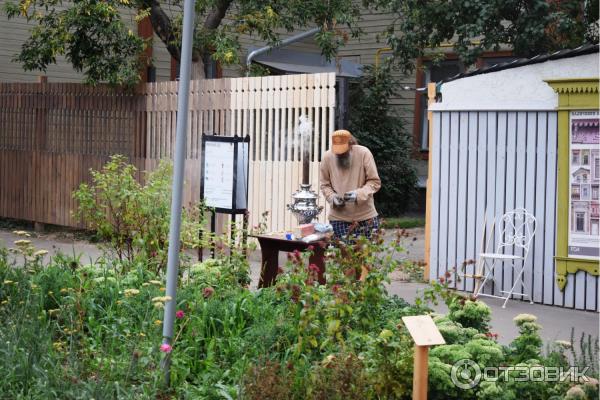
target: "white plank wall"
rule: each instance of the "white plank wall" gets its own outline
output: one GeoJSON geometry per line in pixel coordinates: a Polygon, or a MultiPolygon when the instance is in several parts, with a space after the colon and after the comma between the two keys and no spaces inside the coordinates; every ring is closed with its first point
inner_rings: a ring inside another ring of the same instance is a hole
{"type": "MultiPolygon", "coordinates": [[[[263,213],[268,212],[267,230],[279,232],[292,229],[298,223],[285,206],[291,202],[291,194],[299,189],[302,176],[301,159],[302,141],[294,134],[301,115],[308,115],[313,123],[313,134],[311,140],[311,158],[310,181],[314,190],[319,192],[319,167],[321,156],[329,146],[329,134],[333,130],[335,114],[335,73],[259,77],[255,78],[232,78],[198,81],[192,81],[186,164],[186,186],[184,192],[184,203],[188,204],[198,200],[200,191],[201,139],[203,134],[250,136],[249,185],[249,222],[251,227],[260,224],[263,213]]],[[[171,158],[173,154],[176,126],[178,82],[159,82],[149,84],[146,96],[147,116],[147,167],[152,170],[162,158],[171,158]]],[[[327,213],[327,208],[319,217],[322,222],[326,219],[327,213]]],[[[320,197],[319,204],[324,205],[325,201],[320,197]]]]}
{"type": "MultiPolygon", "coordinates": [[[[492,236],[488,250],[494,250],[498,239],[491,230],[492,221],[502,213],[522,206],[535,215],[538,223],[526,270],[522,289],[531,294],[536,303],[555,305],[584,310],[599,311],[598,278],[583,272],[568,275],[568,284],[562,293],[555,284],[555,267],[554,263],[556,215],[557,116],[555,111],[498,111],[435,111],[433,115],[433,142],[431,147],[432,167],[432,193],[430,279],[436,280],[450,272],[453,287],[472,293],[474,285],[472,277],[456,283],[455,270],[463,271],[463,262],[477,259],[485,235],[492,236]]],[[[495,277],[501,287],[490,284],[484,292],[497,294],[513,285],[515,278],[507,264],[506,269],[498,268],[495,277]]],[[[465,272],[473,273],[474,265],[468,265],[465,272]]]]}

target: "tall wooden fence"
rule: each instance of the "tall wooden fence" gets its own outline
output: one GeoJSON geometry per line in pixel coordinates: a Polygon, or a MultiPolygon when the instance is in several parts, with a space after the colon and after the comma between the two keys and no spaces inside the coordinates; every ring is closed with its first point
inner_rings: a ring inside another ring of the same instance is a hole
{"type": "MultiPolygon", "coordinates": [[[[154,169],[162,159],[172,158],[175,138],[178,82],[161,82],[147,84],[131,92],[115,90],[105,87],[88,87],[78,84],[50,83],[0,83],[0,216],[74,227],[82,226],[71,214],[76,205],[71,195],[80,183],[90,181],[89,169],[100,169],[112,154],[124,154],[141,171],[154,169]]],[[[308,115],[313,123],[310,178],[314,188],[318,189],[318,167],[321,155],[326,151],[335,116],[335,74],[313,74],[193,81],[191,86],[190,111],[187,146],[184,202],[188,204],[200,198],[201,135],[251,135],[249,203],[250,223],[256,226],[264,212],[269,212],[267,229],[280,232],[296,225],[286,206],[301,180],[302,141],[294,134],[300,115],[308,115]]]]}

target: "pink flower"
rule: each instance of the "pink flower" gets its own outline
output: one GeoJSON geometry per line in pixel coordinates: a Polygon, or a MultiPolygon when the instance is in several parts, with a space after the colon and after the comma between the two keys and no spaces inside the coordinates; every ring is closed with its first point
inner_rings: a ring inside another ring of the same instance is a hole
{"type": "Polygon", "coordinates": [[[172,350],[172,346],[166,343],[163,343],[160,347],[160,351],[164,353],[170,353],[172,350]]]}
{"type": "Polygon", "coordinates": [[[320,269],[319,268],[316,264],[310,264],[309,266],[309,270],[316,273],[319,273],[320,269]]]}
{"type": "Polygon", "coordinates": [[[176,318],[180,319],[184,318],[185,314],[183,310],[178,310],[175,315],[176,315],[176,318]]]}
{"type": "Polygon", "coordinates": [[[212,296],[215,290],[211,287],[210,286],[205,288],[204,288],[203,292],[203,296],[204,298],[208,298],[212,296]]]}

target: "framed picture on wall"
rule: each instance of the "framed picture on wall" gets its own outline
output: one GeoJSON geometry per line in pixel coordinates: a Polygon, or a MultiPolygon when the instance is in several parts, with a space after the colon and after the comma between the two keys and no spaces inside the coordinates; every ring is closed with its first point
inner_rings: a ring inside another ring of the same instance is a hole
{"type": "Polygon", "coordinates": [[[600,120],[598,111],[571,111],[569,124],[570,130],[569,184],[570,185],[568,255],[579,258],[598,259],[600,254],[599,248],[600,230],[600,133],[600,120]]]}

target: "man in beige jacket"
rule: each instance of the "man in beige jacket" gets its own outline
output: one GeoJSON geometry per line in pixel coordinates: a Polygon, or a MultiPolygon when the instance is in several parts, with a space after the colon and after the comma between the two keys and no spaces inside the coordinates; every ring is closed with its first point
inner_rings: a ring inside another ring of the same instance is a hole
{"type": "Polygon", "coordinates": [[[353,136],[347,130],[336,130],[332,136],[332,148],[325,153],[322,159],[320,169],[320,188],[327,201],[331,206],[329,217],[336,238],[345,240],[352,236],[371,236],[372,231],[379,228],[378,214],[375,208],[373,194],[380,189],[381,183],[373,156],[369,149],[357,144],[353,136]]]}

